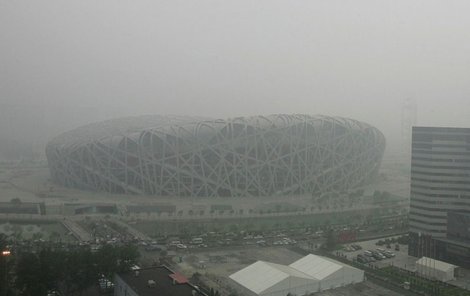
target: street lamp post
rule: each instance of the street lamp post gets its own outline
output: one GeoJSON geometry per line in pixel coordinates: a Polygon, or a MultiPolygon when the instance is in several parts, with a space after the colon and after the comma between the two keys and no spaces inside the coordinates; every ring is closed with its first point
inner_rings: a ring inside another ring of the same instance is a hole
{"type": "Polygon", "coordinates": [[[8,295],[9,288],[8,277],[7,259],[11,254],[12,253],[8,250],[4,250],[1,252],[1,256],[4,257],[5,261],[5,266],[4,270],[5,274],[5,285],[4,295],[8,295]]]}

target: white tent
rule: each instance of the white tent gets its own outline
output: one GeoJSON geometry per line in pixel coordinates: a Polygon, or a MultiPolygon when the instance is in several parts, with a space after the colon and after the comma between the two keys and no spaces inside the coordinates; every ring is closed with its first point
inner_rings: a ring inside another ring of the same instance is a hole
{"type": "Polygon", "coordinates": [[[433,279],[445,282],[455,279],[454,271],[457,266],[441,261],[426,257],[423,257],[416,261],[416,270],[417,274],[430,279],[433,279]]]}
{"type": "Polygon", "coordinates": [[[362,282],[364,279],[364,271],[325,257],[310,254],[291,264],[290,267],[294,268],[319,280],[320,282],[320,290],[324,290],[331,289],[351,284],[362,282]]]}
{"type": "Polygon", "coordinates": [[[319,286],[317,281],[305,274],[287,266],[261,261],[257,261],[257,262],[231,275],[230,278],[243,287],[247,294],[256,295],[285,296],[289,293],[300,295],[317,291],[319,286]]]}
{"type": "Polygon", "coordinates": [[[244,291],[246,295],[282,296],[286,296],[288,293],[296,295],[304,295],[323,290],[325,290],[363,281],[364,275],[363,271],[335,261],[322,257],[314,255],[309,255],[288,266],[261,261],[259,261],[231,275],[230,278],[236,282],[244,291]]]}

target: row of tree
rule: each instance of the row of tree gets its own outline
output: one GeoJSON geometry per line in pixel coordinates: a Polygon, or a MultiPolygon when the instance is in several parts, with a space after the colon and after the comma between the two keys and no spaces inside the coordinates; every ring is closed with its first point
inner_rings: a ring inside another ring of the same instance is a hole
{"type": "Polygon", "coordinates": [[[21,295],[46,295],[47,292],[53,290],[61,291],[65,295],[80,295],[90,287],[97,284],[99,279],[104,277],[108,279],[112,280],[115,273],[127,271],[136,263],[139,257],[139,253],[136,247],[131,245],[117,246],[105,245],[96,252],[92,252],[88,247],[82,247],[70,249],[53,249],[47,248],[35,253],[22,253],[14,255],[16,264],[14,269],[15,279],[13,284],[17,292],[21,295]]]}

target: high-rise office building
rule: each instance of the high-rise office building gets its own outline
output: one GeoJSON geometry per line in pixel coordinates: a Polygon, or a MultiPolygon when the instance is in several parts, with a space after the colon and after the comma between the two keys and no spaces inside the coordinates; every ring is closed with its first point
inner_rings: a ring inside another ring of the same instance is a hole
{"type": "MultiPolygon", "coordinates": [[[[459,263],[463,263],[466,255],[470,260],[470,239],[461,236],[456,223],[447,223],[456,215],[464,215],[470,213],[470,128],[413,127],[412,134],[410,224],[410,233],[409,254],[417,257],[424,256],[452,261],[451,258],[459,258],[459,263]],[[460,255],[452,254],[459,248],[460,255]]],[[[470,219],[459,218],[458,221],[468,221],[470,226],[470,219]]]]}

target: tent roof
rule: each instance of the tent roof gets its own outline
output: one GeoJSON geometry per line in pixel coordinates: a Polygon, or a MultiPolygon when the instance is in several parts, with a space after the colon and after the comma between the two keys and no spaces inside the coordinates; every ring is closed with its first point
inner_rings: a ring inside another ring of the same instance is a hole
{"type": "Polygon", "coordinates": [[[423,257],[416,261],[417,266],[418,265],[420,265],[432,268],[438,270],[444,271],[446,272],[456,267],[458,267],[457,266],[441,261],[434,259],[426,257],[423,257]]]}
{"type": "Polygon", "coordinates": [[[316,255],[310,254],[289,265],[289,266],[306,274],[316,279],[320,280],[325,278],[329,276],[335,272],[346,266],[339,262],[322,257],[316,255]]]}
{"type": "Polygon", "coordinates": [[[293,277],[311,280],[316,280],[309,276],[288,266],[281,265],[262,261],[258,261],[253,264],[229,276],[238,283],[257,294],[262,292],[289,277],[293,277]]]}
{"type": "Polygon", "coordinates": [[[231,275],[230,278],[246,288],[257,294],[260,294],[265,291],[288,278],[294,278],[308,281],[317,282],[327,278],[336,272],[342,269],[355,270],[359,271],[358,269],[331,259],[311,254],[302,258],[288,266],[267,262],[259,261],[231,275]]]}

